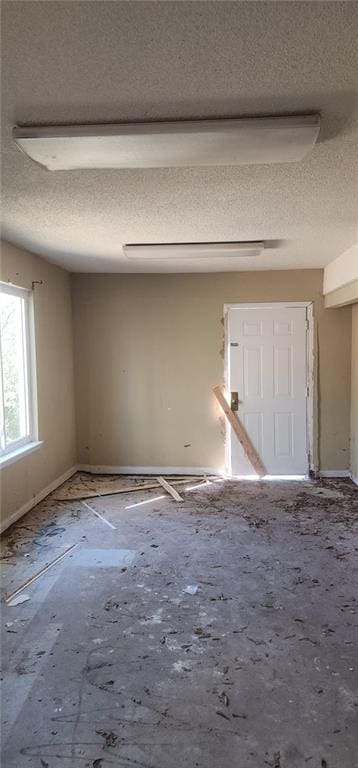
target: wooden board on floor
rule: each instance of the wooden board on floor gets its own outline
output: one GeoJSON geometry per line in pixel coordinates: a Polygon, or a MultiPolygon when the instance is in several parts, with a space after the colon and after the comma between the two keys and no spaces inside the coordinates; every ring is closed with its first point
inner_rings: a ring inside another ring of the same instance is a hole
{"type": "Polygon", "coordinates": [[[175,500],[179,502],[183,502],[183,499],[177,491],[173,488],[171,484],[170,484],[161,476],[160,475],[157,479],[160,484],[173,498],[175,500]]]}
{"type": "Polygon", "coordinates": [[[238,418],[232,410],[227,402],[221,386],[216,386],[213,390],[214,394],[222,408],[224,413],[244,450],[247,457],[255,470],[259,476],[263,476],[266,474],[266,470],[249,437],[245,429],[238,418]]]}
{"type": "MultiPolygon", "coordinates": [[[[53,501],[73,501],[114,495],[131,492],[155,489],[161,487],[157,481],[145,484],[138,484],[131,486],[117,486],[113,485],[110,489],[107,485],[102,491],[99,489],[95,491],[85,490],[83,491],[65,492],[52,497],[53,501]]],[[[191,476],[189,481],[188,478],[171,481],[171,485],[185,484],[195,481],[202,480],[204,476],[191,476]]]]}

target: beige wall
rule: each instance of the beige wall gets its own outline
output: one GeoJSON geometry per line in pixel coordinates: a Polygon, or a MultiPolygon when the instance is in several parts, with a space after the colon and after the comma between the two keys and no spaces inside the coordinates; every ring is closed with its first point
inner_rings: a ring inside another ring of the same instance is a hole
{"type": "Polygon", "coordinates": [[[224,466],[224,437],[211,387],[223,381],[223,303],[282,301],[314,301],[317,333],[316,356],[319,369],[318,385],[319,407],[315,412],[316,456],[322,470],[343,470],[349,467],[351,321],[351,308],[323,309],[322,270],[205,274],[147,275],[75,275],[72,280],[73,292],[78,442],[78,457],[81,464],[123,466],[206,467],[214,469],[224,466]]]}
{"type": "MultiPolygon", "coordinates": [[[[351,308],[323,309],[322,272],[318,270],[303,271],[176,275],[70,275],[38,257],[4,243],[2,250],[1,279],[26,287],[36,280],[44,281],[34,289],[40,439],[45,442],[40,449],[0,471],[2,525],[34,497],[79,461],[90,465],[129,466],[205,467],[215,469],[224,466],[224,431],[211,390],[212,386],[223,381],[223,303],[259,301],[314,301],[316,315],[319,407],[314,414],[318,456],[321,469],[344,470],[349,466],[351,322],[351,308]],[[78,441],[78,457],[76,453],[70,281],[73,293],[78,441]]],[[[353,310],[352,433],[352,469],[357,474],[358,309],[356,305],[353,310]]]]}
{"type": "Polygon", "coordinates": [[[1,496],[1,522],[3,527],[19,509],[76,463],[72,331],[70,280],[69,274],[36,256],[3,242],[1,250],[1,262],[0,279],[30,289],[32,281],[43,280],[43,285],[35,285],[34,297],[38,398],[39,438],[44,442],[39,449],[0,470],[1,496]]]}
{"type": "Polygon", "coordinates": [[[352,475],[358,483],[358,302],[352,306],[352,370],[351,393],[351,469],[352,475]]]}

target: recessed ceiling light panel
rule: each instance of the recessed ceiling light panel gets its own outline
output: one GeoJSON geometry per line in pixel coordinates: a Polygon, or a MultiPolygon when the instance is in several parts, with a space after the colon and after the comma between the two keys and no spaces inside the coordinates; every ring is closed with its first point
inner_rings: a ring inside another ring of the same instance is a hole
{"type": "Polygon", "coordinates": [[[187,121],[107,125],[97,125],[41,126],[15,127],[13,133],[14,140],[18,147],[33,160],[49,170],[105,169],[206,166],[284,163],[302,160],[318,139],[320,120],[318,114],[298,116],[187,121]]]}

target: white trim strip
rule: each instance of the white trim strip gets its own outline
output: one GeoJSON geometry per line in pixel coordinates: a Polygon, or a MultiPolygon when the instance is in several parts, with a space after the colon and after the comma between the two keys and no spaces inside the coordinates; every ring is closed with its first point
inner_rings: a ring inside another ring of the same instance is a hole
{"type": "Polygon", "coordinates": [[[11,606],[13,601],[15,597],[26,589],[40,578],[44,574],[53,567],[72,551],[80,545],[78,543],[74,543],[52,561],[48,563],[39,571],[27,580],[20,586],[5,598],[5,602],[11,606]]]}
{"type": "Polygon", "coordinates": [[[351,478],[351,472],[348,470],[320,470],[318,474],[320,478],[351,478]]]}
{"type": "Polygon", "coordinates": [[[85,500],[81,500],[81,503],[89,510],[100,519],[108,526],[112,529],[116,530],[116,527],[105,518],[96,510],[88,504],[85,500]]]}
{"type": "Polygon", "coordinates": [[[125,507],[125,510],[131,509],[140,506],[152,503],[160,500],[166,498],[168,498],[166,494],[163,494],[164,495],[149,498],[151,499],[142,500],[144,501],[134,503],[125,507]]]}

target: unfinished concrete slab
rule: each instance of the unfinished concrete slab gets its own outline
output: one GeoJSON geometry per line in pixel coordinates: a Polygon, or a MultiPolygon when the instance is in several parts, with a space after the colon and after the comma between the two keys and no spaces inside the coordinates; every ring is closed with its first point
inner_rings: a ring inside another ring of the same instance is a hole
{"type": "MultiPolygon", "coordinates": [[[[90,503],[115,528],[111,528],[80,502],[54,502],[50,497],[11,528],[3,538],[3,588],[5,596],[73,543],[80,545],[25,591],[30,599],[16,606],[3,605],[3,765],[7,768],[103,768],[110,766],[145,768],[355,768],[358,764],[357,551],[358,503],[356,487],[349,481],[238,483],[218,480],[189,491],[181,485],[182,504],[153,490],[103,497],[90,503]]],[[[85,477],[77,476],[73,486],[82,484],[85,477]]]]}

